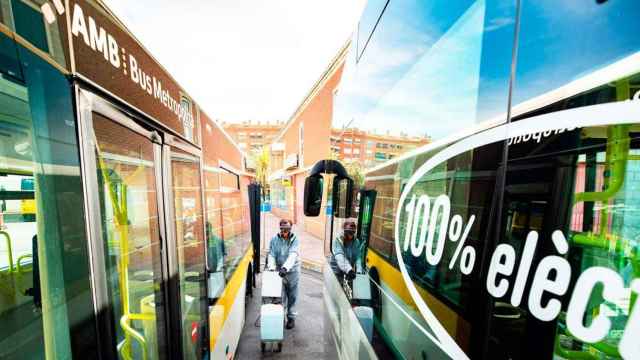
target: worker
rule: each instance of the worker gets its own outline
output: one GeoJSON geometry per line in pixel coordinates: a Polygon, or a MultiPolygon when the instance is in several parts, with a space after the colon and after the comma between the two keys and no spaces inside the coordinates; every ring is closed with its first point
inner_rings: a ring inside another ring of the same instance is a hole
{"type": "Polygon", "coordinates": [[[286,280],[284,283],[284,296],[286,300],[287,308],[287,316],[286,329],[292,329],[295,327],[296,307],[298,292],[298,286],[300,270],[299,253],[299,241],[296,236],[291,232],[292,222],[287,219],[282,219],[279,223],[280,232],[273,237],[270,242],[267,263],[267,268],[272,271],[278,271],[279,275],[286,280]]]}
{"type": "Polygon", "coordinates": [[[346,220],[343,225],[343,233],[332,245],[332,253],[330,266],[340,281],[344,275],[348,281],[355,279],[357,273],[361,273],[363,269],[363,242],[355,236],[356,230],[356,223],[351,220],[346,220]]]}

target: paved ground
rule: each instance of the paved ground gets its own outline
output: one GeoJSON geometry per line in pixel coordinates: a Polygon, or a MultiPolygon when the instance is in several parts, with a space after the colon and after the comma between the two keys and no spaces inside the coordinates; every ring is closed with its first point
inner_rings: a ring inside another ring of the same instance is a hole
{"type": "Polygon", "coordinates": [[[247,301],[246,319],[237,354],[235,359],[321,359],[330,358],[331,348],[332,344],[324,342],[324,309],[322,297],[323,281],[319,273],[303,270],[301,277],[298,304],[298,316],[295,329],[285,331],[285,340],[281,353],[261,353],[260,346],[260,328],[256,326],[261,300],[259,295],[261,283],[257,276],[257,288],[254,292],[255,296],[247,301]]]}
{"type": "MultiPolygon", "coordinates": [[[[321,271],[321,266],[325,261],[323,251],[323,240],[316,237],[302,230],[302,226],[295,225],[294,223],[292,231],[298,238],[300,242],[300,255],[303,267],[313,270],[321,271]]],[[[280,219],[276,216],[269,212],[264,212],[262,219],[263,224],[262,228],[264,236],[262,242],[263,246],[262,253],[266,255],[270,239],[278,233],[279,229],[279,223],[280,219]]]]}

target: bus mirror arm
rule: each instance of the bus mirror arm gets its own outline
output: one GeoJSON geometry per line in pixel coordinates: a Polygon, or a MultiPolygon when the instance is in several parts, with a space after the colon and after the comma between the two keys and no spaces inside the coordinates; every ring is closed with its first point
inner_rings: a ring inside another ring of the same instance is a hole
{"type": "Polygon", "coordinates": [[[323,174],[331,175],[335,175],[337,179],[350,179],[346,170],[340,162],[335,160],[319,160],[312,168],[308,176],[305,180],[304,197],[304,212],[305,216],[315,217],[319,216],[322,203],[323,187],[324,183],[323,174]]]}

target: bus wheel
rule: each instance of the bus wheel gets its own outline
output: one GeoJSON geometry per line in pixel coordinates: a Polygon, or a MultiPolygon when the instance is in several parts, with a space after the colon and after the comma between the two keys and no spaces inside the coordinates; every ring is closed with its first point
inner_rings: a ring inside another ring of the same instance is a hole
{"type": "Polygon", "coordinates": [[[377,269],[374,267],[369,270],[369,277],[371,278],[370,282],[371,288],[371,300],[372,304],[371,305],[374,311],[375,316],[379,319],[383,318],[382,317],[382,296],[381,291],[378,286],[381,286],[379,273],[377,269]]]}
{"type": "Polygon", "coordinates": [[[282,350],[282,342],[280,342],[277,344],[277,348],[276,352],[280,353],[282,350]]]}
{"type": "Polygon", "coordinates": [[[263,342],[261,342],[261,352],[264,353],[266,349],[266,344],[263,342]]]}

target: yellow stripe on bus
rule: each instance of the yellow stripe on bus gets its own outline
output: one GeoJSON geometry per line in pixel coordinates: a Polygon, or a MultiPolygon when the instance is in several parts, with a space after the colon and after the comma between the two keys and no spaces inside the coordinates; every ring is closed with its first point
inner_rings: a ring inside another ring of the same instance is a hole
{"type": "MultiPolygon", "coordinates": [[[[468,349],[471,329],[469,323],[446,305],[416,283],[416,288],[430,309],[450,335],[454,338],[463,349],[468,349]]],[[[368,268],[375,267],[380,275],[380,281],[390,288],[408,307],[419,313],[418,309],[410,295],[409,291],[405,285],[400,271],[379,255],[372,251],[367,252],[367,262],[368,268]]]]}
{"type": "Polygon", "coordinates": [[[239,263],[234,273],[229,281],[226,285],[224,290],[221,296],[213,307],[213,311],[211,311],[209,315],[210,335],[210,348],[212,352],[215,347],[215,345],[226,320],[227,320],[233,305],[244,282],[246,282],[248,266],[252,259],[253,249],[251,245],[239,263]]]}

